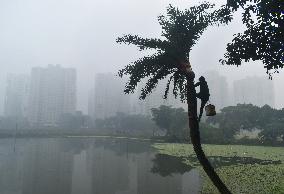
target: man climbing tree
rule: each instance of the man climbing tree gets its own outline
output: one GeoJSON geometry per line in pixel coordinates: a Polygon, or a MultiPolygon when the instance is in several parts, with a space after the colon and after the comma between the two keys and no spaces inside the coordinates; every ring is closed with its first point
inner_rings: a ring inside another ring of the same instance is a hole
{"type": "Polygon", "coordinates": [[[141,50],[150,49],[156,49],[156,53],[150,56],[144,57],[127,66],[118,72],[120,76],[129,76],[129,81],[126,86],[125,93],[131,93],[136,89],[138,82],[145,78],[149,79],[146,85],[142,90],[140,98],[143,99],[155,88],[159,80],[169,77],[164,97],[168,96],[170,81],[174,82],[173,94],[177,97],[179,95],[182,101],[187,101],[188,107],[188,115],[191,140],[193,147],[198,159],[204,170],[221,193],[229,194],[230,192],[220,179],[210,164],[203,151],[200,141],[199,124],[197,118],[197,104],[196,93],[194,85],[194,74],[189,67],[189,53],[207,27],[214,24],[226,24],[232,20],[231,12],[233,12],[240,8],[244,8],[243,21],[246,25],[247,29],[243,34],[237,34],[232,43],[227,45],[227,52],[224,60],[220,60],[223,64],[234,65],[240,65],[242,61],[255,60],[261,60],[264,64],[267,71],[284,67],[283,62],[283,30],[283,16],[284,5],[282,0],[275,0],[271,1],[261,0],[227,0],[227,7],[218,10],[212,11],[213,5],[206,3],[192,7],[184,11],[179,10],[170,6],[167,11],[167,16],[160,16],[158,20],[163,29],[162,33],[163,39],[156,39],[142,38],[138,36],[128,35],[117,39],[117,42],[137,45],[141,50]],[[254,13],[253,17],[250,13],[254,13]]]}
{"type": "Polygon", "coordinates": [[[198,81],[195,85],[195,87],[200,86],[200,92],[196,94],[196,97],[200,99],[201,101],[200,111],[198,119],[199,123],[200,122],[203,112],[203,110],[205,106],[209,99],[210,94],[209,91],[208,85],[204,77],[202,75],[199,79],[199,83],[198,81]]]}
{"type": "Polygon", "coordinates": [[[182,11],[170,5],[167,10],[167,15],[157,17],[162,28],[162,35],[163,39],[143,38],[136,35],[126,35],[117,39],[117,43],[136,44],[140,50],[151,49],[155,49],[156,53],[142,58],[128,65],[119,72],[119,76],[129,76],[129,80],[126,85],[124,93],[133,93],[141,79],[149,79],[145,86],[141,91],[140,99],[145,99],[153,90],[157,85],[160,80],[168,78],[168,82],[165,91],[164,98],[167,98],[169,91],[169,86],[173,80],[173,93],[175,97],[180,97],[181,101],[186,101],[188,105],[188,116],[190,132],[191,142],[198,159],[204,170],[211,180],[221,193],[226,194],[230,194],[230,192],[224,183],[223,183],[206,157],[201,145],[198,119],[197,114],[197,103],[196,92],[194,84],[194,74],[189,63],[189,53],[207,27],[213,25],[227,24],[232,18],[230,11],[225,6],[218,10],[212,10],[214,5],[207,3],[203,3],[198,6],[190,7],[189,9],[182,11]]]}

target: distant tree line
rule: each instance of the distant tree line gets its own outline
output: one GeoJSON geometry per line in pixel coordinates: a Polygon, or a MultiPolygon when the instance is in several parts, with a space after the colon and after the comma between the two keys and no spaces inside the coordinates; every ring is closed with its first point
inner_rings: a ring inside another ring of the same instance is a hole
{"type": "MultiPolygon", "coordinates": [[[[119,135],[155,136],[163,139],[169,142],[189,142],[189,132],[187,129],[188,120],[187,119],[187,112],[182,108],[177,108],[163,105],[159,107],[151,109],[152,116],[140,115],[131,115],[123,113],[118,113],[114,116],[104,119],[98,119],[94,121],[86,115],[82,114],[64,114],[59,118],[56,126],[42,127],[39,129],[54,130],[48,132],[56,135],[56,131],[67,132],[72,132],[84,135],[89,134],[102,133],[106,135],[111,134],[119,135]]],[[[239,105],[224,107],[215,117],[207,117],[206,121],[200,123],[200,128],[201,140],[203,143],[226,144],[250,144],[273,145],[284,145],[284,109],[274,109],[267,105],[260,107],[249,104],[237,104],[239,105]],[[252,132],[256,130],[260,131],[254,138],[244,135],[239,138],[235,137],[242,131],[252,132]]],[[[19,134],[23,129],[30,130],[32,134],[39,130],[32,127],[26,118],[14,117],[0,117],[0,131],[7,133],[10,131],[14,134],[17,129],[19,134]]]]}
{"type": "Polygon", "coordinates": [[[27,118],[23,117],[16,117],[11,116],[7,117],[0,117],[0,130],[15,130],[16,128],[21,129],[27,129],[31,128],[30,124],[27,118]]]}
{"type": "Polygon", "coordinates": [[[188,124],[187,112],[182,108],[174,108],[170,106],[162,105],[158,108],[153,108],[151,109],[152,115],[152,119],[161,130],[165,131],[166,135],[165,136],[167,141],[178,141],[189,140],[189,134],[187,126],[188,124]]]}
{"type": "MultiPolygon", "coordinates": [[[[274,144],[283,143],[284,139],[284,109],[279,109],[281,110],[274,109],[267,105],[261,107],[255,106],[251,104],[239,104],[236,106],[229,106],[224,108],[214,117],[209,117],[206,121],[207,124],[213,125],[222,130],[224,138],[228,141],[234,140],[234,136],[241,130],[245,130],[252,131],[256,129],[262,130],[258,135],[257,143],[274,144]]],[[[243,141],[247,141],[247,137],[244,137],[243,141]]]]}
{"type": "Polygon", "coordinates": [[[58,119],[56,123],[52,125],[40,125],[32,126],[28,119],[26,117],[12,116],[4,117],[6,116],[0,117],[0,130],[13,130],[17,129],[21,130],[40,129],[44,129],[73,130],[85,128],[89,128],[90,125],[91,127],[91,119],[89,116],[79,113],[81,114],[75,113],[77,114],[62,114],[58,119]]]}
{"type": "MultiPolygon", "coordinates": [[[[201,123],[200,126],[201,139],[203,143],[226,144],[232,143],[247,144],[256,144],[277,145],[284,144],[284,109],[279,110],[271,108],[270,106],[266,105],[262,107],[255,106],[251,104],[237,104],[239,105],[224,107],[215,117],[207,117],[206,121],[201,123]],[[244,135],[241,139],[236,139],[236,135],[240,133],[241,130],[245,130],[251,132],[258,129],[261,132],[254,138],[250,138],[244,135]]],[[[184,141],[188,140],[188,133],[186,129],[187,125],[187,113],[181,108],[175,108],[163,105],[158,108],[152,108],[152,118],[160,129],[166,131],[166,140],[171,141],[184,141]]]]}
{"type": "MultiPolygon", "coordinates": [[[[188,142],[190,138],[189,137],[189,132],[187,127],[188,123],[187,116],[187,112],[182,108],[174,108],[170,106],[167,106],[163,105],[158,108],[152,108],[152,118],[155,122],[158,127],[166,132],[166,134],[164,138],[166,141],[175,142],[188,142]]],[[[202,142],[207,143],[224,143],[223,139],[222,130],[218,128],[216,128],[206,123],[200,123],[200,128],[201,138],[202,142]]]]}
{"type": "Polygon", "coordinates": [[[92,122],[90,117],[81,113],[76,113],[78,114],[62,114],[59,118],[57,122],[57,128],[62,129],[84,129],[89,128],[92,122]]]}
{"type": "Polygon", "coordinates": [[[102,130],[107,130],[110,132],[114,132],[117,134],[139,134],[150,135],[152,136],[158,128],[155,124],[151,117],[144,115],[137,114],[133,115],[123,113],[119,112],[114,116],[108,118],[102,119],[96,119],[95,122],[95,129],[102,130]]]}

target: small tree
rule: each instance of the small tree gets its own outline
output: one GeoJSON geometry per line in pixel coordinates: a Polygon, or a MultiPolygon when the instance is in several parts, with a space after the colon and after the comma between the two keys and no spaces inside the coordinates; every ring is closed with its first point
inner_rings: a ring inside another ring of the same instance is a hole
{"type": "Polygon", "coordinates": [[[156,124],[161,130],[165,130],[168,137],[173,140],[182,140],[186,139],[186,134],[184,130],[186,126],[187,122],[187,114],[184,110],[183,108],[174,108],[170,106],[162,105],[160,107],[151,109],[153,120],[156,124]]]}
{"type": "Polygon", "coordinates": [[[170,135],[171,133],[170,131],[172,122],[173,112],[172,108],[169,106],[162,105],[158,108],[153,108],[151,109],[152,117],[153,117],[152,119],[161,130],[165,130],[167,135],[170,135]]]}
{"type": "Polygon", "coordinates": [[[144,78],[148,79],[146,86],[142,89],[140,99],[145,99],[148,94],[150,94],[160,80],[168,78],[168,82],[165,91],[164,98],[167,98],[170,84],[173,80],[173,93],[175,97],[180,97],[181,101],[187,101],[188,107],[188,116],[191,141],[198,159],[203,168],[213,183],[221,193],[228,194],[230,192],[218,176],[205,155],[201,145],[200,139],[199,124],[197,118],[197,104],[196,91],[194,85],[194,80],[195,76],[191,68],[189,61],[189,53],[207,27],[214,24],[218,25],[224,23],[228,23],[232,18],[228,9],[224,7],[218,10],[211,10],[215,6],[206,2],[197,6],[192,7],[186,10],[182,11],[170,5],[167,9],[167,16],[158,16],[158,20],[162,28],[162,39],[152,38],[142,38],[136,35],[126,35],[117,39],[117,43],[135,44],[140,50],[151,49],[157,50],[155,54],[144,57],[128,65],[123,69],[119,71],[119,76],[130,76],[124,91],[126,93],[133,93],[136,88],[138,83],[144,78]]]}

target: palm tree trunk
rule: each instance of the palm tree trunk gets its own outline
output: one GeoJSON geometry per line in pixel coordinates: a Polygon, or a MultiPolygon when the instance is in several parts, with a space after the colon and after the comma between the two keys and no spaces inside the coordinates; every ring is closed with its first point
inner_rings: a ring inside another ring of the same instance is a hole
{"type": "Polygon", "coordinates": [[[190,136],[193,147],[198,159],[204,170],[213,183],[217,188],[221,194],[231,194],[231,193],[226,186],[222,181],[215,171],[214,169],[208,160],[203,150],[201,145],[200,138],[199,123],[197,119],[197,103],[196,92],[194,84],[194,78],[187,78],[187,93],[188,115],[190,132],[190,136]]]}

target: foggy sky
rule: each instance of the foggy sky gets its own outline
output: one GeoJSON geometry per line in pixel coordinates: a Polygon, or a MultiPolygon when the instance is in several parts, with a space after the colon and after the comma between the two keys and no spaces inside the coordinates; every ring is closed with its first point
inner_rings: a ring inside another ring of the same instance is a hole
{"type": "MultiPolygon", "coordinates": [[[[114,40],[119,36],[130,33],[148,37],[159,37],[161,29],[157,21],[157,16],[164,13],[167,5],[171,3],[184,9],[200,1],[180,0],[171,1],[167,0],[24,0],[12,0],[6,1],[0,0],[0,99],[0,115],[3,111],[3,105],[7,73],[29,73],[32,67],[39,66],[46,66],[50,64],[60,64],[64,67],[73,67],[77,69],[78,79],[78,109],[87,112],[88,91],[93,85],[95,73],[104,72],[114,72],[143,55],[135,46],[119,45],[114,40]]],[[[210,27],[203,35],[198,44],[194,48],[190,55],[190,60],[197,74],[204,71],[215,69],[232,81],[250,75],[266,76],[265,70],[260,62],[245,63],[242,67],[221,66],[218,61],[224,55],[226,44],[232,39],[234,34],[244,29],[240,18],[240,14],[236,14],[236,18],[230,25],[223,27],[210,27]]],[[[277,91],[275,101],[278,108],[284,106],[284,91],[277,91]]],[[[275,88],[281,88],[281,83],[284,83],[283,72],[274,76],[275,88]]],[[[227,1],[211,0],[219,5],[227,1]]]]}

